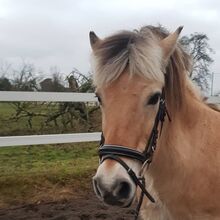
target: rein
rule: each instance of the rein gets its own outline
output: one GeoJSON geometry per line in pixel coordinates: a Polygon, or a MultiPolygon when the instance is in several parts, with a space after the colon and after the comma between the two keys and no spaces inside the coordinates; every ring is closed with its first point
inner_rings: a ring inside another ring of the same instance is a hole
{"type": "Polygon", "coordinates": [[[160,98],[159,103],[159,107],[154,123],[152,130],[144,151],[140,152],[124,146],[105,144],[105,138],[103,132],[101,135],[100,145],[98,153],[100,158],[100,164],[107,159],[115,160],[126,170],[128,174],[135,184],[137,186],[141,189],[141,193],[139,201],[136,209],[135,216],[135,220],[137,220],[139,213],[143,200],[144,194],[152,203],[156,203],[154,199],[149,192],[145,189],[145,180],[144,175],[140,173],[138,178],[135,172],[119,157],[124,157],[137,160],[141,162],[142,166],[141,172],[147,164],[147,169],[152,161],[154,152],[156,149],[157,142],[159,131],[158,132],[159,124],[161,125],[160,130],[160,135],[162,130],[164,121],[167,114],[169,121],[171,121],[170,117],[167,111],[165,103],[165,94],[163,88],[160,98]]]}

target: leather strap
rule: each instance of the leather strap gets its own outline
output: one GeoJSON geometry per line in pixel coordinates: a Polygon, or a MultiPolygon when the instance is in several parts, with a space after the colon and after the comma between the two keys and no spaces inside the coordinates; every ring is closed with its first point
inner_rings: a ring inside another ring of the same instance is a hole
{"type": "Polygon", "coordinates": [[[138,160],[142,163],[144,163],[145,162],[147,158],[146,157],[143,153],[140,152],[127,147],[115,145],[105,145],[105,144],[101,146],[98,151],[100,157],[102,157],[110,154],[113,155],[128,157],[132,159],[134,159],[138,160]]]}

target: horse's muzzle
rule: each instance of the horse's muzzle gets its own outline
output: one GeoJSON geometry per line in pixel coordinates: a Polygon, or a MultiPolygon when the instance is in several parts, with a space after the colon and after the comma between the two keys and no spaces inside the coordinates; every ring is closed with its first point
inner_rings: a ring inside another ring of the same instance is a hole
{"type": "Polygon", "coordinates": [[[132,188],[130,183],[125,179],[118,179],[113,182],[111,183],[113,184],[104,184],[100,177],[95,177],[94,176],[93,181],[94,190],[99,199],[100,199],[106,203],[106,204],[116,206],[127,207],[131,202],[131,188],[132,188]]]}

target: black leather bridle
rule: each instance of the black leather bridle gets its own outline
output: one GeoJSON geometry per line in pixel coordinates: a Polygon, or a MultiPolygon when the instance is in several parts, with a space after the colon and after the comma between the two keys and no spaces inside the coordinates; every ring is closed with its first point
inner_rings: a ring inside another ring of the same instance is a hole
{"type": "Polygon", "coordinates": [[[139,214],[144,195],[153,203],[156,201],[154,199],[146,189],[145,186],[145,180],[144,176],[137,177],[136,173],[119,157],[124,157],[137,160],[141,162],[143,166],[149,166],[152,161],[153,155],[156,148],[159,131],[159,124],[161,125],[160,132],[162,131],[163,124],[166,114],[170,121],[170,117],[167,111],[165,103],[165,94],[163,88],[160,98],[159,103],[159,107],[154,123],[151,133],[145,148],[144,152],[140,152],[124,146],[113,145],[109,144],[105,144],[104,134],[102,132],[101,138],[100,145],[98,153],[100,158],[100,164],[107,159],[115,160],[126,170],[130,177],[136,185],[140,187],[141,191],[141,194],[135,214],[135,219],[137,219],[139,214]]]}

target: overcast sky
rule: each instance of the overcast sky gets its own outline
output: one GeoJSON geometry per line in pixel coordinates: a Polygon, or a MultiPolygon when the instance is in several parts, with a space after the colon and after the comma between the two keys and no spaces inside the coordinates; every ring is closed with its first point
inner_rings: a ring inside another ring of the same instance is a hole
{"type": "MultiPolygon", "coordinates": [[[[175,30],[179,25],[184,25],[184,29],[181,35],[186,35],[196,32],[201,32],[207,34],[210,39],[210,45],[215,51],[213,57],[215,62],[212,66],[212,70],[216,73],[220,73],[220,0],[186,0],[182,1],[174,0],[0,0],[0,62],[18,63],[24,60],[35,65],[36,68],[48,73],[50,68],[56,66],[63,72],[69,73],[74,66],[85,74],[90,70],[89,59],[91,50],[89,43],[88,34],[90,30],[94,30],[100,37],[106,36],[116,31],[123,29],[133,29],[138,28],[144,25],[154,25],[161,24],[171,31],[175,30]]],[[[214,86],[215,90],[220,89],[220,74],[215,74],[216,80],[214,86]]]]}

